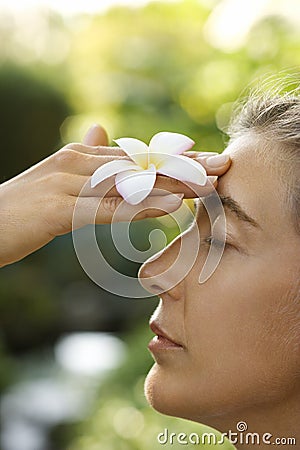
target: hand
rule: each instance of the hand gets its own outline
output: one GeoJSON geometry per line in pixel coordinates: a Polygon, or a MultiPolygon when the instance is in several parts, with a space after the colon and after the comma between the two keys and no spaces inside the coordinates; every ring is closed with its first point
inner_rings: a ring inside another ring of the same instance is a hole
{"type": "MultiPolygon", "coordinates": [[[[108,139],[104,129],[96,125],[89,130],[82,144],[69,144],[49,157],[12,179],[0,185],[0,267],[19,260],[50,242],[54,237],[70,232],[72,228],[72,220],[74,208],[77,200],[78,209],[80,217],[80,227],[90,222],[91,212],[96,211],[97,207],[102,199],[95,218],[96,223],[110,223],[115,211],[123,200],[114,187],[106,193],[108,184],[91,189],[88,182],[91,175],[100,165],[117,158],[128,158],[120,149],[113,147],[107,147],[108,139]]],[[[144,210],[135,216],[134,221],[148,217],[156,217],[175,211],[181,205],[182,196],[153,196],[148,197],[142,204],[144,210]]],[[[180,182],[163,176],[158,176],[155,187],[174,193],[183,194],[187,197],[195,197],[195,193],[180,182]]],[[[201,153],[201,161],[209,175],[220,175],[227,171],[230,165],[230,160],[219,167],[209,168],[206,162],[208,155],[201,153]]],[[[127,205],[118,216],[118,221],[125,221],[141,209],[141,205],[132,206],[127,205]]],[[[201,187],[201,196],[207,195],[211,190],[210,186],[201,187]]],[[[188,152],[190,157],[198,157],[200,153],[188,152]]]]}

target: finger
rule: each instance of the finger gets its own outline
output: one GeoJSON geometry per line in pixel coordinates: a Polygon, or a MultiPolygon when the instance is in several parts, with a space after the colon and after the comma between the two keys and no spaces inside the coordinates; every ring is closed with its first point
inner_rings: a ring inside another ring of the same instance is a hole
{"type": "Polygon", "coordinates": [[[114,177],[110,177],[110,178],[104,181],[93,188],[91,186],[91,177],[88,175],[82,175],[74,173],[58,173],[53,181],[55,183],[52,189],[59,193],[63,193],[70,196],[79,197],[94,197],[99,199],[105,197],[121,197],[115,186],[115,182],[114,177]]]}
{"type": "Polygon", "coordinates": [[[65,146],[64,149],[68,149],[76,151],[80,153],[95,155],[100,155],[104,156],[109,155],[114,156],[127,156],[125,152],[118,147],[117,146],[113,147],[105,146],[94,146],[78,143],[70,143],[65,146]]]}
{"type": "MultiPolygon", "coordinates": [[[[55,158],[57,161],[60,170],[74,173],[78,173],[82,175],[91,175],[100,166],[115,159],[123,158],[130,159],[122,150],[117,147],[93,147],[78,143],[73,143],[66,146],[55,154],[55,158]],[[80,154],[85,154],[87,158],[83,159],[80,154]]],[[[208,175],[215,175],[219,176],[225,173],[229,168],[231,164],[231,160],[229,154],[211,154],[203,156],[204,152],[186,152],[187,155],[200,163],[206,170],[208,175]],[[200,153],[202,156],[196,156],[200,153]]],[[[186,192],[186,190],[182,191],[181,185],[176,192],[186,192]]],[[[160,187],[162,180],[158,179],[158,187],[160,187]]],[[[171,183],[176,184],[176,180],[171,183]]]]}
{"type": "MultiPolygon", "coordinates": [[[[90,176],[66,173],[62,173],[55,178],[55,185],[57,190],[72,196],[103,198],[104,197],[120,197],[120,195],[116,188],[114,177],[111,177],[96,186],[92,188],[90,181],[91,180],[90,176]]],[[[183,193],[185,198],[192,198],[203,197],[211,193],[217,185],[217,176],[209,176],[208,181],[205,186],[201,186],[190,183],[186,183],[164,176],[158,176],[154,187],[150,195],[151,198],[163,195],[172,194],[178,194],[183,193]]]]}
{"type": "Polygon", "coordinates": [[[204,156],[211,156],[220,154],[217,152],[213,152],[191,151],[187,151],[182,153],[184,154],[182,155],[194,158],[196,158],[204,156]]]}
{"type": "Polygon", "coordinates": [[[51,156],[51,162],[52,164],[51,169],[57,172],[78,174],[81,175],[92,175],[99,167],[108,162],[114,161],[118,159],[122,160],[125,159],[129,159],[129,157],[114,155],[94,155],[86,153],[82,153],[77,151],[70,148],[65,147],[60,150],[51,156]]]}
{"type": "Polygon", "coordinates": [[[85,144],[91,146],[107,146],[108,144],[108,136],[106,131],[103,127],[98,124],[93,124],[89,129],[83,139],[83,144],[85,144]]]}
{"type": "Polygon", "coordinates": [[[87,224],[101,224],[115,222],[129,222],[149,218],[159,217],[175,211],[181,206],[182,202],[183,194],[175,195],[171,194],[171,195],[151,197],[146,198],[144,201],[137,205],[131,205],[127,203],[120,197],[107,197],[100,200],[97,198],[79,198],[76,203],[75,212],[73,219],[73,228],[77,228],[87,224]]]}
{"type": "Polygon", "coordinates": [[[206,196],[212,192],[217,185],[217,176],[208,176],[208,180],[205,186],[200,186],[192,183],[188,183],[164,176],[158,176],[155,183],[154,188],[161,189],[168,192],[176,193],[180,193],[180,192],[184,193],[184,198],[193,198],[202,197],[206,196]]]}
{"type": "Polygon", "coordinates": [[[205,168],[208,175],[216,175],[220,176],[224,174],[229,168],[231,164],[231,160],[229,154],[221,153],[223,154],[205,155],[201,154],[194,157],[192,158],[197,161],[205,168]]]}

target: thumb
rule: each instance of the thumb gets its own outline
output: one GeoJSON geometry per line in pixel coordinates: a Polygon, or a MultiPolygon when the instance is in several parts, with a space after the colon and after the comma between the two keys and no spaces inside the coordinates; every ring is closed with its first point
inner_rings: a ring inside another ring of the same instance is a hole
{"type": "Polygon", "coordinates": [[[83,144],[91,146],[107,146],[108,144],[108,136],[104,128],[98,124],[93,124],[89,129],[83,139],[83,144]]]}

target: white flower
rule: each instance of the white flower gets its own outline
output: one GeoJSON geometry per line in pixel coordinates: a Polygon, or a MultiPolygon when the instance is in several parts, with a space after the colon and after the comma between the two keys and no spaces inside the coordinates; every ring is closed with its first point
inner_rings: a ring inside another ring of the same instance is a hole
{"type": "Polygon", "coordinates": [[[133,138],[120,138],[115,141],[119,146],[132,160],[115,160],[107,163],[98,168],[91,177],[91,186],[94,187],[111,176],[116,175],[115,180],[116,188],[125,201],[133,205],[137,204],[144,200],[151,192],[154,186],[156,178],[156,174],[162,174],[181,181],[193,183],[202,186],[206,184],[207,178],[206,172],[202,165],[188,157],[181,155],[184,151],[188,150],[194,145],[194,141],[188,137],[181,134],[168,132],[160,132],[152,137],[149,146],[137,139],[133,138]]]}

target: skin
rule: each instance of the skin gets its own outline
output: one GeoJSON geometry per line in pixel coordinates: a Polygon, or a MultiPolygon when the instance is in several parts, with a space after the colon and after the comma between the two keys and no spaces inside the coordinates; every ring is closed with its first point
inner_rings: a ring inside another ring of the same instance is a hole
{"type": "MultiPolygon", "coordinates": [[[[200,207],[196,223],[186,233],[175,240],[157,257],[145,263],[139,272],[143,285],[153,294],[160,293],[160,302],[152,318],[162,330],[184,348],[154,351],[153,355],[155,362],[146,379],[145,388],[147,399],[154,408],[162,413],[205,423],[224,432],[229,430],[236,431],[236,424],[242,420],[247,422],[249,432],[272,433],[274,437],[295,437],[297,441],[295,448],[300,448],[300,311],[299,294],[300,240],[286,207],[284,187],[278,182],[278,189],[274,190],[274,170],[269,170],[272,161],[261,162],[257,149],[263,150],[264,143],[258,138],[250,134],[239,138],[227,147],[226,152],[230,154],[232,161],[231,169],[220,177],[217,190],[220,195],[233,197],[260,226],[254,227],[239,220],[236,215],[225,208],[228,234],[227,244],[220,263],[213,275],[203,284],[198,284],[198,278],[208,252],[209,245],[204,240],[211,233],[207,213],[200,207]],[[170,277],[176,278],[176,273],[161,274],[170,268],[179,254],[180,245],[185,241],[193,246],[196,226],[200,229],[203,240],[194,267],[180,283],[170,288],[170,277]]],[[[250,448],[263,448],[268,445],[261,444],[250,448]]],[[[238,449],[245,447],[237,444],[238,449]]]]}
{"type": "MultiPolygon", "coordinates": [[[[78,206],[77,211],[76,228],[91,223],[96,210],[95,223],[110,223],[116,209],[123,200],[114,187],[112,178],[92,190],[89,186],[89,180],[94,171],[100,166],[115,159],[128,159],[124,152],[114,147],[108,147],[108,138],[104,129],[98,125],[94,125],[88,132],[84,139],[83,144],[76,143],[67,145],[60,150],[16,177],[0,185],[0,267],[16,262],[45,245],[57,236],[65,234],[72,230],[72,221],[73,213],[76,202],[78,206]]],[[[157,217],[174,211],[179,208],[182,202],[182,196],[190,197],[196,195],[189,188],[176,180],[158,175],[155,188],[182,195],[178,197],[167,198],[160,195],[149,196],[145,201],[135,207],[129,205],[122,209],[122,214],[117,216],[119,221],[126,221],[135,214],[134,221],[150,217],[157,217]]],[[[213,154],[189,152],[189,157],[196,158],[207,170],[208,175],[217,176],[222,174],[230,167],[230,160],[215,167],[209,167],[206,162],[207,158],[213,154]]],[[[199,188],[203,196],[211,192],[211,185],[199,188]]],[[[214,186],[218,185],[216,180],[214,186]]]]}

